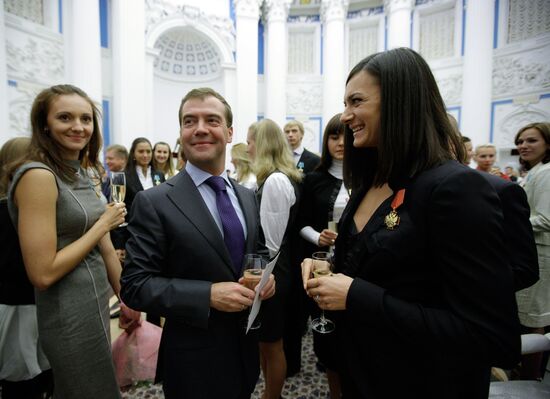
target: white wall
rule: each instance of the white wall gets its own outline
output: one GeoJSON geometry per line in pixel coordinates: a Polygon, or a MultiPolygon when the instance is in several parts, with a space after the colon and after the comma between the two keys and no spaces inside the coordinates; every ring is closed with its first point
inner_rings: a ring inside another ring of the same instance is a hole
{"type": "Polygon", "coordinates": [[[155,76],[154,81],[154,131],[149,133],[147,137],[151,140],[153,144],[158,141],[165,141],[173,148],[179,135],[179,131],[178,110],[182,99],[191,89],[204,86],[212,88],[223,95],[224,84],[221,78],[216,80],[203,83],[183,83],[166,80],[155,76]]]}

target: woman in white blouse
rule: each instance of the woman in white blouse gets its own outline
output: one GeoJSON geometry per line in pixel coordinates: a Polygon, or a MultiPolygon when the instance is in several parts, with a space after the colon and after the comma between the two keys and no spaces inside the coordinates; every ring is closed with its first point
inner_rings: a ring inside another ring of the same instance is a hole
{"type": "MultiPolygon", "coordinates": [[[[530,287],[520,291],[516,295],[521,325],[527,328],[526,332],[544,334],[550,327],[550,122],[540,122],[530,124],[520,129],[515,138],[515,143],[520,155],[520,163],[529,171],[522,183],[525,190],[530,207],[530,220],[533,230],[537,248],[540,280],[530,287]]],[[[542,352],[523,356],[521,364],[521,379],[541,379],[542,352]]]]}
{"type": "Polygon", "coordinates": [[[298,184],[301,180],[301,174],[295,167],[292,155],[282,131],[276,123],[267,118],[250,126],[247,138],[249,155],[253,161],[253,169],[256,175],[258,187],[257,195],[260,206],[260,219],[270,257],[280,252],[279,258],[273,272],[277,282],[277,291],[274,297],[264,302],[262,306],[262,314],[260,334],[260,361],[266,384],[262,399],[279,399],[286,375],[286,361],[283,349],[284,316],[286,307],[294,305],[286,302],[290,286],[291,275],[290,244],[289,240],[298,208],[298,184]]]}
{"type": "MultiPolygon", "coordinates": [[[[337,225],[349,199],[349,194],[343,182],[344,132],[344,125],[340,120],[341,114],[337,114],[330,119],[324,131],[321,161],[316,170],[307,174],[304,180],[300,209],[300,236],[307,241],[303,243],[304,257],[310,257],[315,251],[328,251],[334,245],[337,235],[337,225]]],[[[314,334],[314,351],[320,361],[326,368],[331,398],[339,398],[341,394],[339,377],[336,371],[335,356],[331,352],[332,346],[325,336],[314,334]]],[[[320,312],[316,304],[310,307],[312,318],[318,317],[320,312]]]]}

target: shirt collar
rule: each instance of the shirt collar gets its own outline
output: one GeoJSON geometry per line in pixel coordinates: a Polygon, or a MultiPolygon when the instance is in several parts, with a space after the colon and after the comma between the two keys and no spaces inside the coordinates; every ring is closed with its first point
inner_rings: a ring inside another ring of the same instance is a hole
{"type": "Polygon", "coordinates": [[[299,156],[301,156],[304,150],[304,148],[302,144],[301,143],[299,147],[297,147],[294,151],[293,149],[293,154],[299,156]]]}
{"type": "MultiPolygon", "coordinates": [[[[205,181],[213,175],[197,167],[188,161],[186,164],[185,170],[189,175],[197,187],[204,183],[205,181]]],[[[228,186],[232,187],[226,171],[224,170],[219,176],[223,178],[228,186]]]]}

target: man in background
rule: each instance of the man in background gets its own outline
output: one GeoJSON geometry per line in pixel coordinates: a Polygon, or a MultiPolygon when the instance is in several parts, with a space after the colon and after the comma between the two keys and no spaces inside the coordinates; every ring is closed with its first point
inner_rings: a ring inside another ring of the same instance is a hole
{"type": "Polygon", "coordinates": [[[304,135],[304,126],[300,121],[294,120],[290,120],[284,127],[284,132],[293,153],[293,155],[297,168],[305,174],[310,172],[315,169],[320,162],[320,157],[304,148],[302,142],[304,135]]]}

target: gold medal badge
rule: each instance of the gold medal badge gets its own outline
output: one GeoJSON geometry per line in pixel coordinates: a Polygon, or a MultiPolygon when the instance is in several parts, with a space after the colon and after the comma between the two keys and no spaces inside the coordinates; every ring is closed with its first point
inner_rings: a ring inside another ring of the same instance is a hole
{"type": "Polygon", "coordinates": [[[389,214],[385,216],[384,222],[388,230],[394,230],[398,226],[400,222],[400,218],[396,210],[403,204],[405,192],[405,189],[402,189],[397,192],[391,204],[392,209],[389,214]]]}

